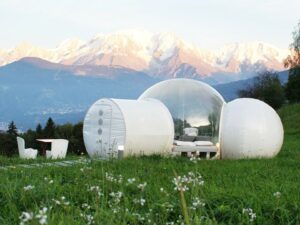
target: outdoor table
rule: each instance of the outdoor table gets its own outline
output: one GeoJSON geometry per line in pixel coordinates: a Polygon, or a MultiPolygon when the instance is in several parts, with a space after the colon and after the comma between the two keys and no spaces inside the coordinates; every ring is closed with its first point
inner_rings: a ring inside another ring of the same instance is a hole
{"type": "Polygon", "coordinates": [[[36,139],[37,141],[42,143],[41,148],[42,146],[42,155],[46,156],[47,144],[53,144],[51,143],[57,139],[36,139]]]}

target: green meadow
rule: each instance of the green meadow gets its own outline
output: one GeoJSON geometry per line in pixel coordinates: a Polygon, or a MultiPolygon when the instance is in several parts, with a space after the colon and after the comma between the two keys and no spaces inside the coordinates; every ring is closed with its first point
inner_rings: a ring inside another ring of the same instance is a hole
{"type": "MultiPolygon", "coordinates": [[[[14,165],[49,162],[49,160],[41,159],[25,161],[15,158],[0,158],[0,166],[12,166],[8,169],[0,169],[0,224],[45,224],[60,225],[93,224],[231,224],[285,224],[300,224],[300,104],[282,107],[279,111],[285,130],[285,137],[282,150],[275,159],[215,160],[192,160],[182,157],[173,157],[167,158],[156,156],[103,161],[87,161],[83,163],[65,167],[61,166],[47,166],[31,168],[25,168],[14,165]]],[[[66,160],[74,160],[79,159],[74,156],[66,160]]]]}

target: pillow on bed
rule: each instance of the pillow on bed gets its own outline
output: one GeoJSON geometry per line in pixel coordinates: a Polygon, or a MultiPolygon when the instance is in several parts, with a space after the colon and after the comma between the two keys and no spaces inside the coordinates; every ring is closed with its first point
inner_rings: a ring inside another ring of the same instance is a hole
{"type": "Polygon", "coordinates": [[[196,146],[195,142],[191,142],[183,141],[174,140],[174,144],[178,146],[196,146]]]}

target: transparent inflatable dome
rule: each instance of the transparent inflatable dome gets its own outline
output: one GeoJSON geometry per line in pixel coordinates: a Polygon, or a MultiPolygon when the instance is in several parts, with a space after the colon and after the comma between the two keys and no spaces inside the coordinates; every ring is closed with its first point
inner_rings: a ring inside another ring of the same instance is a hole
{"type": "Polygon", "coordinates": [[[175,139],[190,141],[186,130],[197,130],[196,135],[192,135],[196,141],[210,141],[216,144],[219,138],[219,128],[221,112],[224,101],[223,97],[214,89],[210,86],[202,82],[189,79],[171,79],[156,84],[145,91],[138,99],[154,98],[163,102],[169,110],[173,118],[175,131],[175,139]],[[195,128],[193,129],[184,129],[186,128],[195,128]]]}

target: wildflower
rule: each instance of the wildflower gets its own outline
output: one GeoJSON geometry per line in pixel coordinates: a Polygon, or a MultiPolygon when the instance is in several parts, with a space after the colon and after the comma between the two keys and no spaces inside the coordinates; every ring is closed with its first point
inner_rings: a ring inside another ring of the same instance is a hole
{"type": "Polygon", "coordinates": [[[88,191],[93,192],[94,192],[99,196],[97,197],[103,196],[103,192],[102,194],[100,187],[99,189],[99,186],[90,186],[92,187],[88,188],[88,191]]]}
{"type": "Polygon", "coordinates": [[[23,225],[27,222],[33,219],[33,213],[31,212],[22,212],[21,216],[18,218],[22,221],[20,221],[20,225],[23,225]]]}
{"type": "Polygon", "coordinates": [[[175,186],[174,190],[181,191],[185,191],[189,190],[188,184],[189,185],[191,185],[196,186],[196,185],[200,186],[204,185],[204,181],[201,175],[199,174],[194,174],[193,172],[189,172],[188,175],[179,176],[175,178],[173,178],[173,182],[175,185],[175,186]]]}
{"type": "Polygon", "coordinates": [[[84,209],[90,209],[91,207],[89,204],[85,203],[84,203],[80,206],[84,209]]]}
{"type": "Polygon", "coordinates": [[[29,185],[24,187],[24,191],[28,191],[34,189],[35,187],[36,186],[29,185]]]}
{"type": "Polygon", "coordinates": [[[112,207],[112,212],[115,214],[119,212],[119,207],[114,207],[113,209],[112,207]]]}
{"type": "Polygon", "coordinates": [[[47,214],[48,209],[47,207],[43,207],[35,217],[35,218],[39,219],[39,224],[44,225],[48,224],[47,223],[47,217],[46,212],[47,214]]]}
{"type": "Polygon", "coordinates": [[[192,210],[196,210],[198,208],[206,206],[204,205],[206,204],[197,197],[196,196],[193,200],[191,208],[192,210]]]}
{"type": "Polygon", "coordinates": [[[190,161],[194,163],[198,163],[196,162],[201,160],[201,158],[199,157],[195,157],[197,156],[193,155],[190,157],[190,161]]]}
{"type": "Polygon", "coordinates": [[[135,199],[132,201],[136,204],[141,204],[139,205],[144,206],[146,202],[146,200],[142,198],[140,199],[135,199]]]}
{"type": "Polygon", "coordinates": [[[51,180],[50,179],[49,184],[51,184],[55,181],[51,180]]]}
{"type": "Polygon", "coordinates": [[[61,205],[61,202],[59,200],[53,199],[51,200],[54,201],[56,205],[61,205]]]}
{"type": "Polygon", "coordinates": [[[145,181],[144,183],[138,184],[137,187],[139,189],[142,191],[144,191],[144,187],[145,188],[147,184],[145,181]]]}
{"type": "Polygon", "coordinates": [[[174,190],[180,191],[184,191],[182,192],[189,190],[189,188],[185,185],[184,184],[184,180],[179,176],[173,179],[173,184],[174,182],[175,186],[174,190]]]}
{"type": "Polygon", "coordinates": [[[280,198],[281,197],[281,193],[280,192],[277,192],[273,193],[273,196],[277,198],[280,198]]]}
{"type": "Polygon", "coordinates": [[[161,187],[160,190],[160,192],[164,192],[164,188],[161,187]]]}
{"type": "Polygon", "coordinates": [[[115,177],[111,174],[106,172],[105,175],[106,180],[111,182],[114,183],[122,183],[123,179],[122,175],[118,175],[118,177],[115,177]]]}
{"type": "Polygon", "coordinates": [[[255,214],[251,208],[243,208],[242,212],[244,213],[242,214],[248,214],[249,216],[249,221],[252,222],[256,219],[256,212],[255,214]]]}
{"type": "Polygon", "coordinates": [[[65,201],[65,197],[63,196],[59,199],[61,200],[52,199],[52,201],[54,201],[56,205],[62,205],[67,206],[71,203],[67,201],[65,201]]]}
{"type": "Polygon", "coordinates": [[[123,195],[123,193],[119,191],[120,192],[112,192],[108,195],[112,198],[109,202],[110,209],[111,208],[113,208],[113,206],[119,204],[121,201],[121,199],[123,195]]]}
{"type": "Polygon", "coordinates": [[[132,184],[137,180],[134,178],[128,178],[127,180],[128,184],[132,184]]]}
{"type": "Polygon", "coordinates": [[[120,192],[111,192],[109,195],[114,198],[121,198],[123,194],[123,193],[119,191],[120,192]]]}
{"type": "Polygon", "coordinates": [[[89,214],[85,214],[81,213],[80,216],[84,218],[86,220],[87,224],[88,225],[94,224],[95,223],[94,218],[93,216],[89,214]]]}

